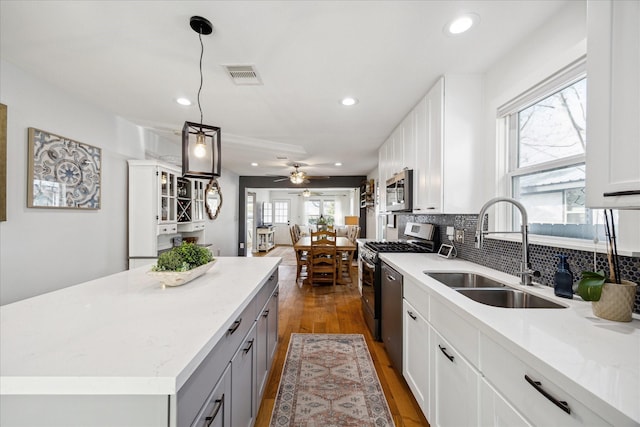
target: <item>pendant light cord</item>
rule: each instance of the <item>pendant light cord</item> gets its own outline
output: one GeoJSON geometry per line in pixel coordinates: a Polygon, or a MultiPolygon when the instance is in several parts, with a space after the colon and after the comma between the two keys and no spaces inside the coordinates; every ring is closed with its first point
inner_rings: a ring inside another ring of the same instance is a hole
{"type": "Polygon", "coordinates": [[[198,105],[198,106],[200,113],[201,118],[200,123],[201,126],[200,131],[202,132],[203,115],[200,100],[200,96],[203,84],[202,62],[203,56],[203,50],[202,33],[198,32],[199,36],[199,40],[201,45],[201,51],[199,64],[200,78],[200,84],[197,97],[198,105]]]}

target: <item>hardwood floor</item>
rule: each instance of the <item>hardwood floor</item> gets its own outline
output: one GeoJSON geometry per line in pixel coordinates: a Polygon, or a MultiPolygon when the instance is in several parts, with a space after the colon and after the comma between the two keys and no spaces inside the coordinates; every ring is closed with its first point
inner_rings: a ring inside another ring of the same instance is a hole
{"type": "MultiPolygon", "coordinates": [[[[325,286],[312,287],[295,282],[296,266],[282,265],[279,268],[279,342],[276,356],[256,420],[256,427],[265,427],[269,424],[289,343],[291,333],[360,333],[364,335],[379,378],[389,405],[395,425],[399,427],[429,426],[403,378],[394,371],[382,343],[374,341],[362,318],[360,298],[357,287],[357,270],[353,268],[353,285],[325,286]]],[[[270,254],[253,254],[261,257],[270,254]]]]}

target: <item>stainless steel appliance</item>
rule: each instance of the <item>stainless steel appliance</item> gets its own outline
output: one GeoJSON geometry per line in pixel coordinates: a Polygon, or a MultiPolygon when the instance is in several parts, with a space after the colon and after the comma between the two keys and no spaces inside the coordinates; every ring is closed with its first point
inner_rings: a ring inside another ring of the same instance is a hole
{"type": "Polygon", "coordinates": [[[402,375],[403,337],[403,279],[402,275],[385,263],[381,264],[381,313],[383,321],[381,323],[381,336],[393,367],[402,375]]]}
{"type": "Polygon", "coordinates": [[[386,210],[394,212],[401,211],[412,211],[413,180],[412,170],[404,170],[386,181],[386,210]]]}
{"type": "Polygon", "coordinates": [[[359,274],[363,313],[365,321],[375,340],[381,341],[381,321],[384,321],[381,307],[382,291],[382,279],[381,262],[379,258],[379,253],[390,252],[409,252],[424,253],[437,251],[437,243],[435,226],[430,224],[407,223],[404,234],[416,240],[390,241],[380,241],[366,242],[359,250],[359,274]]]}

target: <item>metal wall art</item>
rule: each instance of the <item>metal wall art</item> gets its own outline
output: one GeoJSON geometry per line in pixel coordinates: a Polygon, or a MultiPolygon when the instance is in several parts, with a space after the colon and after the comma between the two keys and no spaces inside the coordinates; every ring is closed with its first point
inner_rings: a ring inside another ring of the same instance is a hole
{"type": "Polygon", "coordinates": [[[28,198],[27,207],[60,208],[89,209],[101,209],[101,175],[102,161],[100,148],[75,141],[34,128],[29,128],[28,198]]]}

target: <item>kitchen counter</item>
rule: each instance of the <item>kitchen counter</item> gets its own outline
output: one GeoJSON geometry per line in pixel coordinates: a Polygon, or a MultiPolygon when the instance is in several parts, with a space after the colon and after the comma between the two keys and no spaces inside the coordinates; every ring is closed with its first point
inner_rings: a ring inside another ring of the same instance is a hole
{"type": "Polygon", "coordinates": [[[520,289],[525,287],[518,284],[519,278],[463,260],[446,259],[433,254],[397,254],[383,253],[380,258],[408,278],[429,288],[431,294],[475,326],[484,334],[534,367],[541,367],[554,374],[553,379],[559,385],[576,391],[574,397],[595,410],[613,425],[640,425],[640,317],[634,313],[634,321],[627,323],[614,322],[598,318],[592,313],[591,304],[583,301],[577,296],[572,300],[555,297],[551,287],[536,285],[527,287],[526,291],[554,301],[568,308],[562,309],[514,309],[493,307],[476,302],[422,273],[426,271],[456,271],[480,273],[520,289]]]}
{"type": "Polygon", "coordinates": [[[238,316],[277,269],[281,259],[276,257],[253,258],[235,257],[217,257],[217,261],[207,273],[184,286],[163,288],[155,279],[147,275],[148,266],[126,271],[0,307],[0,395],[117,395],[174,395],[225,333],[230,323],[238,316]]]}

